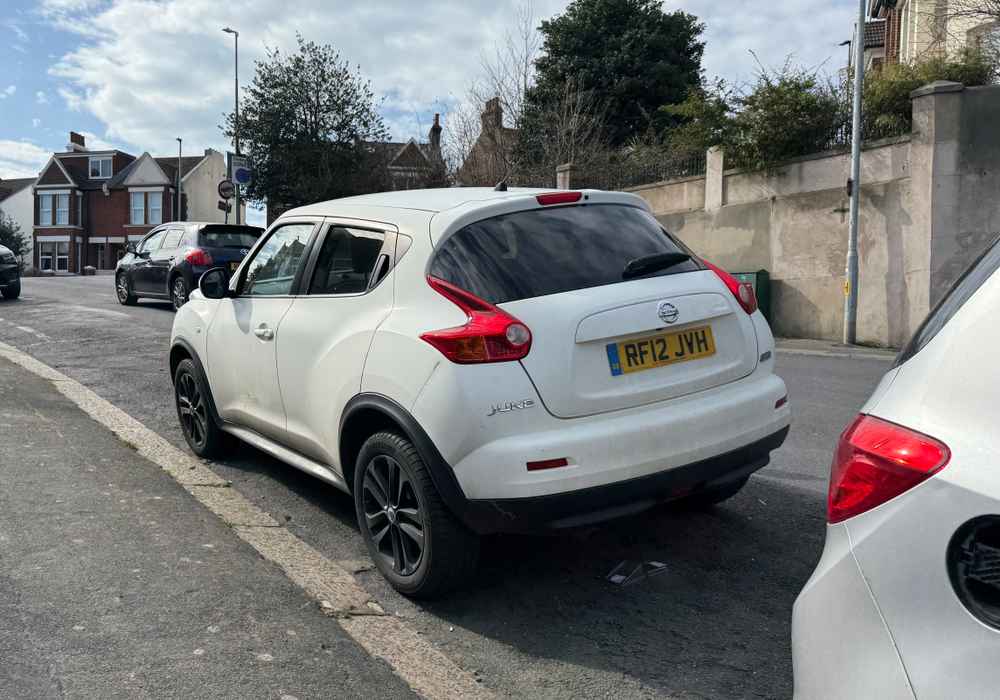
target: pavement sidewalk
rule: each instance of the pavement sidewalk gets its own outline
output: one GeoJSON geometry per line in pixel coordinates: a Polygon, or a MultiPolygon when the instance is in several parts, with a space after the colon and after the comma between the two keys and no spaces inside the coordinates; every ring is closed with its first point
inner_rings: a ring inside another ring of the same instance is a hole
{"type": "Polygon", "coordinates": [[[145,460],[65,398],[48,382],[0,358],[0,698],[282,698],[390,698],[415,696],[386,664],[369,656],[276,567],[261,557],[157,466],[145,460]]]}
{"type": "Polygon", "coordinates": [[[850,346],[830,341],[803,339],[776,338],[776,349],[780,352],[791,354],[820,356],[827,357],[839,357],[847,359],[865,359],[891,361],[896,357],[898,350],[861,346],[850,346]]]}

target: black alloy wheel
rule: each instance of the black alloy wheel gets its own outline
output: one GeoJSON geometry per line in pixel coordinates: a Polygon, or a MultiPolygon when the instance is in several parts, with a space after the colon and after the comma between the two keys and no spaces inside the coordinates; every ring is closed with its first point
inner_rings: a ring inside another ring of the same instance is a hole
{"type": "Polygon", "coordinates": [[[207,446],[209,431],[209,417],[205,400],[195,376],[189,372],[179,373],[175,389],[177,409],[183,432],[186,439],[194,451],[199,454],[207,446]]]}
{"type": "Polygon", "coordinates": [[[385,454],[381,454],[374,457],[365,468],[362,499],[364,516],[364,525],[378,554],[395,574],[402,576],[411,576],[418,568],[424,553],[426,528],[419,500],[411,477],[397,460],[385,454]]]}

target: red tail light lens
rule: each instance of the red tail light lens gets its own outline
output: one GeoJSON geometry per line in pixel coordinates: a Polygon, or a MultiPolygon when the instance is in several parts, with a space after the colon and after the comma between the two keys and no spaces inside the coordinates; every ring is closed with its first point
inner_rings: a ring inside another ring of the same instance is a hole
{"type": "Polygon", "coordinates": [[[525,357],[530,350],[532,338],[530,331],[523,323],[500,309],[468,292],[438,278],[429,275],[428,282],[433,289],[454,303],[468,315],[468,322],[462,326],[424,333],[421,338],[432,345],[454,363],[464,364],[502,362],[519,360],[525,357]]]}
{"type": "Polygon", "coordinates": [[[842,434],[832,465],[828,501],[828,522],[834,524],[872,509],[902,494],[925,480],[945,467],[951,455],[947,446],[931,437],[871,416],[861,415],[842,434]]]}
{"type": "Polygon", "coordinates": [[[195,248],[188,251],[185,255],[185,260],[195,266],[207,267],[213,265],[213,257],[206,251],[199,248],[195,248]]]}
{"type": "Polygon", "coordinates": [[[747,283],[742,283],[726,271],[707,261],[702,260],[702,263],[716,274],[723,282],[747,314],[753,314],[758,308],[758,303],[755,293],[751,284],[747,283]]]}

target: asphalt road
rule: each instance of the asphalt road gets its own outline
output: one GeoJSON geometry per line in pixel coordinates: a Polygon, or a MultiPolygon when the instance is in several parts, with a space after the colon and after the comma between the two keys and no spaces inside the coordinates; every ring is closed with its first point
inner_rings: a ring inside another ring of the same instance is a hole
{"type": "MultiPolygon", "coordinates": [[[[388,610],[403,617],[464,669],[477,674],[488,688],[513,697],[671,697],[675,698],[784,697],[791,696],[790,624],[791,606],[822,550],[827,469],[838,433],[860,407],[888,365],[881,360],[778,354],[778,371],[788,384],[794,417],[792,432],[786,444],[736,498],[709,512],[698,513],[665,507],[601,527],[545,537],[500,536],[488,540],[476,585],[448,600],[418,606],[394,593],[373,570],[366,570],[367,553],[356,529],[351,498],[248,447],[213,468],[243,494],[333,561],[359,561],[357,579],[388,610]],[[665,562],[666,572],[627,587],[610,585],[604,578],[622,560],[665,562]]],[[[78,380],[178,446],[184,445],[174,412],[165,355],[173,313],[168,303],[142,301],[136,308],[117,305],[111,277],[24,279],[22,299],[0,304],[0,338],[78,380]]]]}

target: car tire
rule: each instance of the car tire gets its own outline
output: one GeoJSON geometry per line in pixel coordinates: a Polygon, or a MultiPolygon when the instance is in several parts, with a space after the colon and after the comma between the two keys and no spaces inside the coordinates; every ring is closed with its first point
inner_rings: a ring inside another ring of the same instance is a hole
{"type": "Polygon", "coordinates": [[[137,301],[137,297],[134,293],[131,283],[126,273],[121,273],[116,276],[116,296],[120,305],[134,305],[137,301]]]}
{"type": "Polygon", "coordinates": [[[383,576],[398,592],[412,598],[429,599],[458,588],[469,580],[475,571],[479,554],[479,538],[461,524],[447,508],[437,491],[427,468],[411,441],[393,432],[380,432],[368,438],[361,448],[356,464],[353,490],[359,527],[372,559],[383,576]]]}
{"type": "Polygon", "coordinates": [[[191,450],[199,457],[210,459],[218,458],[231,451],[233,444],[233,438],[218,427],[209,409],[210,394],[192,359],[184,359],[179,363],[174,375],[175,403],[178,417],[184,437],[191,450]]]}
{"type": "Polygon", "coordinates": [[[177,275],[171,283],[170,290],[171,300],[175,309],[178,310],[188,301],[190,291],[183,275],[177,275]]]}
{"type": "Polygon", "coordinates": [[[10,284],[0,291],[4,299],[9,300],[15,300],[20,296],[21,288],[21,284],[19,280],[17,282],[10,284]]]}
{"type": "Polygon", "coordinates": [[[685,506],[698,509],[709,508],[725,501],[737,495],[748,482],[749,477],[745,477],[721,486],[696,493],[686,497],[679,502],[685,506]]]}

